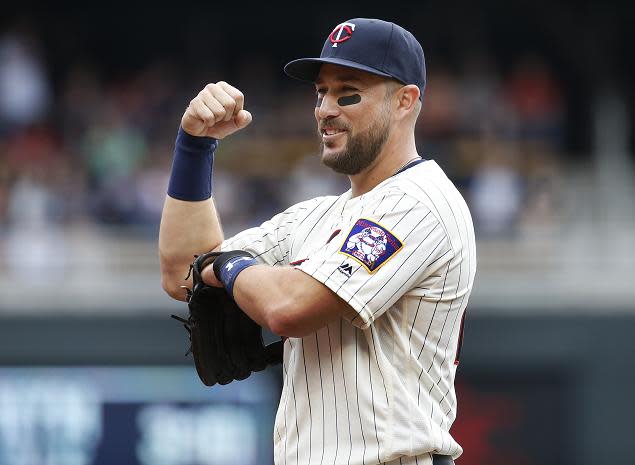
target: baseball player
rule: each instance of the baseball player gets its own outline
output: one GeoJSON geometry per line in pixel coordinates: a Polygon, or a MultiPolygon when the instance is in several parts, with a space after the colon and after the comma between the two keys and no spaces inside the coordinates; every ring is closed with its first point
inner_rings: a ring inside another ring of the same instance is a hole
{"type": "Polygon", "coordinates": [[[225,240],[214,206],[211,186],[213,154],[219,140],[246,127],[252,120],[240,91],[224,81],[207,85],[190,103],[182,118],[161,225],[159,245],[164,290],[176,299],[183,299],[184,278],[193,255],[207,250],[246,251],[226,260],[218,275],[209,266],[202,272],[206,283],[224,288],[255,322],[286,338],[283,363],[284,385],[274,427],[275,464],[304,465],[451,464],[463,451],[448,431],[455,418],[457,403],[453,386],[465,313],[476,270],[475,239],[470,213],[461,195],[434,160],[424,160],[417,152],[413,130],[422,105],[426,79],[423,49],[411,33],[395,24],[375,19],[356,18],[337,25],[327,37],[319,58],[303,58],[286,64],[286,74],[315,84],[317,100],[314,112],[320,139],[321,162],[350,178],[351,189],[343,194],[314,198],[295,205],[262,224],[225,240]]]}

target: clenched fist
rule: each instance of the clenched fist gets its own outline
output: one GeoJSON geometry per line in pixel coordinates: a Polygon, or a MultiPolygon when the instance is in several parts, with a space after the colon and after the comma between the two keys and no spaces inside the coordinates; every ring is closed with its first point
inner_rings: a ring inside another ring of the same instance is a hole
{"type": "Polygon", "coordinates": [[[244,95],[237,89],[222,80],[217,83],[210,83],[191,101],[182,118],[181,125],[184,131],[193,136],[203,136],[221,139],[247,126],[252,120],[251,114],[243,109],[244,101],[244,95]]]}

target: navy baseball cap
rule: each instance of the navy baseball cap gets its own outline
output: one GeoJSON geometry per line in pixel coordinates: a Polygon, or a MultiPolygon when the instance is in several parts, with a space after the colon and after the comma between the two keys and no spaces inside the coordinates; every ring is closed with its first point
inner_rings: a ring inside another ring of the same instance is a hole
{"type": "Polygon", "coordinates": [[[393,78],[405,84],[416,84],[420,90],[420,99],[422,99],[426,82],[426,74],[424,54],[421,45],[411,33],[398,25],[378,19],[357,18],[348,20],[336,26],[327,38],[319,58],[302,58],[291,61],[284,68],[285,73],[291,77],[305,81],[314,82],[318,75],[322,64],[328,63],[357,69],[381,76],[393,78]]]}

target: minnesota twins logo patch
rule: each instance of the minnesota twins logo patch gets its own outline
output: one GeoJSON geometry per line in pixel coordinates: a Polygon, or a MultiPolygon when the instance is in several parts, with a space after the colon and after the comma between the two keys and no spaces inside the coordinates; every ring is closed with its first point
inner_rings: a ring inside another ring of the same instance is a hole
{"type": "Polygon", "coordinates": [[[388,230],[380,225],[368,219],[359,219],[352,228],[344,242],[339,252],[356,260],[362,264],[371,273],[375,271],[396,254],[403,246],[402,242],[388,230]]]}

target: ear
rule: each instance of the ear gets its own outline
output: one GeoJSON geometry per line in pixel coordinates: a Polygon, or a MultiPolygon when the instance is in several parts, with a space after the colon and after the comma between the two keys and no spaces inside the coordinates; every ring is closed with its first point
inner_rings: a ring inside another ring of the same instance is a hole
{"type": "Polygon", "coordinates": [[[405,118],[412,113],[415,109],[420,93],[418,86],[412,84],[403,86],[397,91],[397,101],[396,116],[400,119],[405,118]]]}

